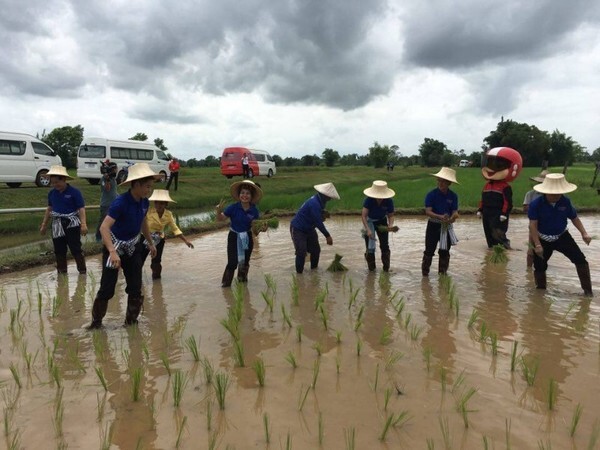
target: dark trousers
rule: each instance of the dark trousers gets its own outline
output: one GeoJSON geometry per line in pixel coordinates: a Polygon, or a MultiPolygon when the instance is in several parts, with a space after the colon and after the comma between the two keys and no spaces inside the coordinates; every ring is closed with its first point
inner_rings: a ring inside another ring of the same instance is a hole
{"type": "MultiPolygon", "coordinates": [[[[227,246],[227,264],[226,269],[232,271],[236,269],[238,265],[237,246],[237,233],[230,231],[228,235],[227,246]]],[[[250,231],[249,233],[249,246],[247,250],[245,250],[245,263],[249,264],[250,259],[253,248],[253,240],[250,231]]]]}
{"type": "Polygon", "coordinates": [[[548,261],[551,257],[554,251],[558,251],[567,257],[574,265],[584,264],[587,262],[585,256],[580,249],[578,245],[568,231],[565,231],[559,238],[559,239],[553,242],[547,242],[540,239],[540,242],[543,248],[543,258],[534,253],[534,258],[533,262],[535,272],[546,272],[548,265],[548,261]]]}
{"type": "Polygon", "coordinates": [[[314,229],[307,233],[299,230],[290,225],[290,231],[295,250],[295,265],[297,273],[302,273],[304,269],[305,258],[307,253],[310,253],[310,257],[311,269],[314,269],[318,267],[321,249],[318,239],[317,231],[314,229]]]}
{"type": "MultiPolygon", "coordinates": [[[[142,287],[142,244],[140,240],[134,252],[131,256],[124,255],[120,257],[121,261],[121,265],[126,282],[126,292],[130,298],[140,298],[142,287]]],[[[96,296],[97,299],[104,300],[109,300],[114,296],[116,284],[118,279],[119,270],[106,267],[106,263],[109,256],[108,250],[104,246],[102,261],[102,273],[99,290],[96,296]]]]}
{"type": "Polygon", "coordinates": [[[171,172],[169,179],[165,188],[167,190],[169,190],[171,184],[174,180],[174,190],[177,191],[178,187],[178,178],[179,172],[177,171],[173,172],[171,172]]]}
{"type": "Polygon", "coordinates": [[[246,164],[242,164],[242,169],[244,179],[249,177],[249,165],[246,164]]]}
{"type": "Polygon", "coordinates": [[[496,209],[482,209],[482,223],[486,240],[489,249],[495,245],[500,244],[506,248],[510,248],[510,240],[505,236],[508,229],[509,219],[503,222],[500,221],[501,210],[496,209]]]}
{"type": "Polygon", "coordinates": [[[77,256],[82,254],[81,241],[81,227],[65,228],[68,221],[63,221],[63,227],[65,234],[64,236],[52,239],[53,241],[54,252],[56,256],[61,256],[66,257],[68,248],[73,256],[77,256]]]}
{"type": "MultiPolygon", "coordinates": [[[[428,221],[427,224],[425,238],[425,248],[424,255],[429,257],[433,257],[436,249],[440,240],[440,236],[442,224],[430,221],[428,221]]],[[[439,250],[439,255],[449,254],[451,246],[452,245],[448,235],[446,235],[446,242],[447,250],[439,250]]]]}
{"type": "Polygon", "coordinates": [[[100,215],[95,236],[97,242],[101,242],[102,238],[100,232],[100,227],[106,216],[108,212],[109,208],[109,206],[103,207],[101,205],[100,210],[100,215]]]}
{"type": "MultiPolygon", "coordinates": [[[[389,232],[382,232],[378,231],[377,226],[383,226],[387,227],[388,225],[387,217],[385,217],[378,221],[374,222],[375,229],[377,238],[379,242],[379,246],[382,253],[389,250],[389,232]]],[[[367,252],[369,251],[368,248],[369,238],[365,235],[364,239],[367,252]]]]}
{"type": "MultiPolygon", "coordinates": [[[[161,238],[159,242],[156,244],[156,248],[157,252],[155,257],[150,260],[153,266],[157,264],[161,268],[162,256],[164,249],[165,243],[165,239],[161,238]]],[[[146,245],[142,245],[142,266],[144,265],[147,258],[149,254],[149,250],[146,245]]]]}

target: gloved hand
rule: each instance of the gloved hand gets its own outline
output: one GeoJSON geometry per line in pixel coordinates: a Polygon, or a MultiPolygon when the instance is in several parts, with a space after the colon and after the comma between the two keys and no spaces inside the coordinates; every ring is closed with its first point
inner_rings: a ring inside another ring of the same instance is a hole
{"type": "Polygon", "coordinates": [[[500,222],[505,222],[507,220],[507,216],[503,215],[502,216],[501,214],[499,218],[500,222]]]}

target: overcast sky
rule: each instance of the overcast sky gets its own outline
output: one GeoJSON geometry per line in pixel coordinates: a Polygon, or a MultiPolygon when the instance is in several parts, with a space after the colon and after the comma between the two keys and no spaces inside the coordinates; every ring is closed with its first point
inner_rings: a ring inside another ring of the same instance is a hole
{"type": "Polygon", "coordinates": [[[397,146],[404,155],[415,154],[426,136],[446,143],[451,150],[476,151],[502,116],[549,131],[561,130],[592,152],[600,146],[600,2],[596,0],[538,0],[534,1],[444,0],[180,0],[176,2],[128,0],[0,0],[0,97],[2,116],[0,129],[33,134],[65,125],[83,125],[86,135],[122,139],[144,131],[151,139],[162,137],[172,154],[183,159],[219,156],[224,147],[238,145],[264,149],[283,157],[317,153],[331,147],[341,153],[365,154],[374,141],[397,146]]]}

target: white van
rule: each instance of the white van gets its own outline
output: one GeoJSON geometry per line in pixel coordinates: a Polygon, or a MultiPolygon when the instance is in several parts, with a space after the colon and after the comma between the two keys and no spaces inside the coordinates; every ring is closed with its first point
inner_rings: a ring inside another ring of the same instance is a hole
{"type": "Polygon", "coordinates": [[[471,162],[468,160],[460,160],[459,165],[459,167],[469,167],[471,166],[471,162]]]}
{"type": "Polygon", "coordinates": [[[254,157],[258,165],[259,170],[258,174],[264,174],[270,177],[276,174],[276,164],[269,152],[262,150],[250,149],[250,151],[254,157]]]}
{"type": "Polygon", "coordinates": [[[49,171],[52,165],[62,165],[61,159],[56,152],[40,140],[31,135],[19,133],[5,132],[0,132],[0,182],[6,183],[10,188],[17,188],[24,182],[33,182],[40,187],[44,187],[49,186],[49,178],[43,176],[49,171]]]}
{"type": "Polygon", "coordinates": [[[124,179],[128,166],[140,162],[148,163],[152,170],[162,175],[165,181],[170,173],[168,169],[169,160],[166,154],[152,143],[132,140],[117,140],[91,137],[82,139],[77,156],[77,176],[88,180],[89,184],[98,184],[102,176],[100,170],[101,162],[108,159],[118,165],[117,180],[124,179]]]}

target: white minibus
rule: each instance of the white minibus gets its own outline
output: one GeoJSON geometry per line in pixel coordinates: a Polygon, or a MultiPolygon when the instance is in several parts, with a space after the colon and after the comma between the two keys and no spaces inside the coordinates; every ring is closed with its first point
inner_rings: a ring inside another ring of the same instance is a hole
{"type": "Polygon", "coordinates": [[[271,177],[276,174],[276,164],[269,152],[262,150],[254,149],[250,149],[251,152],[258,165],[259,170],[259,174],[264,175],[271,177]]]}
{"type": "Polygon", "coordinates": [[[10,188],[17,188],[24,182],[34,182],[37,186],[44,187],[49,186],[49,178],[43,176],[50,170],[51,165],[62,165],[61,159],[54,150],[38,139],[33,136],[27,134],[8,132],[0,132],[0,182],[6,183],[10,188]]]}
{"type": "Polygon", "coordinates": [[[125,178],[128,167],[133,164],[140,162],[148,163],[152,170],[162,175],[165,181],[170,173],[168,169],[169,160],[166,154],[152,143],[132,140],[116,140],[91,137],[84,138],[79,148],[77,159],[77,177],[87,179],[90,184],[98,184],[102,176],[100,169],[102,161],[109,160],[117,164],[117,179],[120,183],[125,178]]]}

